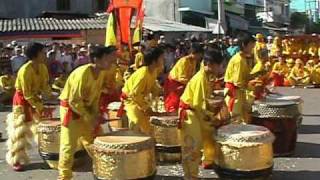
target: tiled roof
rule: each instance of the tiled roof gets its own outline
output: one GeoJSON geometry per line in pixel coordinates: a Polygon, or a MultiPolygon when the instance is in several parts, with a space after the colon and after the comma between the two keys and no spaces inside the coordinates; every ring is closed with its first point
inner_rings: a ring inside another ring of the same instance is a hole
{"type": "MultiPolygon", "coordinates": [[[[8,19],[0,19],[0,32],[17,32],[40,31],[56,31],[77,30],[100,29],[104,29],[106,26],[107,16],[103,16],[101,17],[90,18],[74,19],[66,19],[44,18],[30,18],[8,19]]],[[[161,31],[166,32],[170,31],[177,32],[197,31],[198,32],[210,32],[210,30],[203,28],[172,21],[162,20],[150,17],[145,17],[144,28],[154,31],[161,31]]]]}
{"type": "Polygon", "coordinates": [[[12,32],[35,31],[46,31],[69,30],[75,30],[96,29],[102,29],[106,27],[106,18],[96,18],[74,19],[66,19],[44,18],[22,18],[20,19],[8,19],[0,20],[0,32],[12,32]]]}

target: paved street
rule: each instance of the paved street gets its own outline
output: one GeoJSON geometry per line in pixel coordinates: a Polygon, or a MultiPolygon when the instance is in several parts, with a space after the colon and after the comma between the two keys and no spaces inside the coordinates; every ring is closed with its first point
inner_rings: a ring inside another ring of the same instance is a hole
{"type": "MultiPolygon", "coordinates": [[[[279,180],[316,180],[320,179],[320,100],[320,89],[292,89],[289,88],[285,89],[279,89],[278,91],[284,94],[302,96],[304,100],[304,114],[303,125],[300,127],[297,146],[295,155],[293,157],[277,158],[275,160],[275,165],[272,179],[279,180]]],[[[45,165],[38,155],[36,147],[30,152],[31,156],[32,164],[28,166],[26,171],[18,173],[12,171],[7,165],[5,161],[5,150],[6,152],[5,142],[0,142],[0,180],[27,180],[31,179],[36,180],[55,180],[57,176],[57,171],[45,169],[45,165]]],[[[160,166],[158,169],[158,175],[156,179],[179,179],[182,175],[182,170],[180,165],[171,165],[169,166],[160,166]]],[[[89,163],[87,166],[77,170],[74,180],[89,180],[93,179],[89,163]]],[[[204,179],[217,179],[217,177],[213,171],[202,171],[201,174],[204,179]]],[[[4,120],[7,112],[0,112],[0,131],[4,132],[5,130],[4,120]]],[[[5,133],[3,138],[6,138],[5,133]]]]}

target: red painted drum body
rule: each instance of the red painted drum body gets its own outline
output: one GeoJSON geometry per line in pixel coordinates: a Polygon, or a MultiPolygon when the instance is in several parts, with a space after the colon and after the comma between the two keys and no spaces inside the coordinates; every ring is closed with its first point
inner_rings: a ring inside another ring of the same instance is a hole
{"type": "Polygon", "coordinates": [[[265,100],[263,101],[256,101],[252,108],[252,124],[258,125],[266,127],[274,134],[276,138],[273,144],[273,150],[275,156],[285,156],[292,155],[295,149],[297,137],[297,128],[301,118],[300,108],[298,103],[293,101],[273,101],[265,100]]]}

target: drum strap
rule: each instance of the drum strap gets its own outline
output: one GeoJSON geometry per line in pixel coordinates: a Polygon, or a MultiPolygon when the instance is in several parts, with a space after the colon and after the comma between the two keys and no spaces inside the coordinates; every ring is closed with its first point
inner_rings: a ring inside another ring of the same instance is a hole
{"type": "Polygon", "coordinates": [[[192,110],[192,109],[189,104],[185,103],[184,102],[180,100],[179,108],[180,108],[179,116],[178,129],[181,129],[184,122],[187,118],[187,110],[192,110]]]}
{"type": "Polygon", "coordinates": [[[120,97],[121,103],[121,105],[117,113],[117,117],[122,117],[123,116],[125,111],[124,106],[124,102],[128,97],[123,91],[120,97]]]}
{"type": "Polygon", "coordinates": [[[234,105],[236,98],[236,91],[237,87],[232,83],[230,83],[226,82],[225,87],[226,88],[230,91],[229,92],[230,99],[228,103],[228,106],[229,112],[232,112],[234,107],[234,105]]]}
{"type": "Polygon", "coordinates": [[[25,115],[25,122],[31,122],[32,120],[33,113],[33,109],[32,107],[26,99],[25,99],[22,91],[16,90],[16,91],[13,98],[13,106],[23,106],[24,111],[25,115]]]}

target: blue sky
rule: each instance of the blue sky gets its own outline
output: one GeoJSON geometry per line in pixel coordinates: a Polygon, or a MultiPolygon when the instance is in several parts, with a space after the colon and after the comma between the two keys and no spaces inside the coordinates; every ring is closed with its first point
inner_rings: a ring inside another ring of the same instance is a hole
{"type": "Polygon", "coordinates": [[[290,7],[292,9],[294,9],[301,12],[302,10],[304,13],[305,9],[305,0],[291,0],[290,7]]]}

